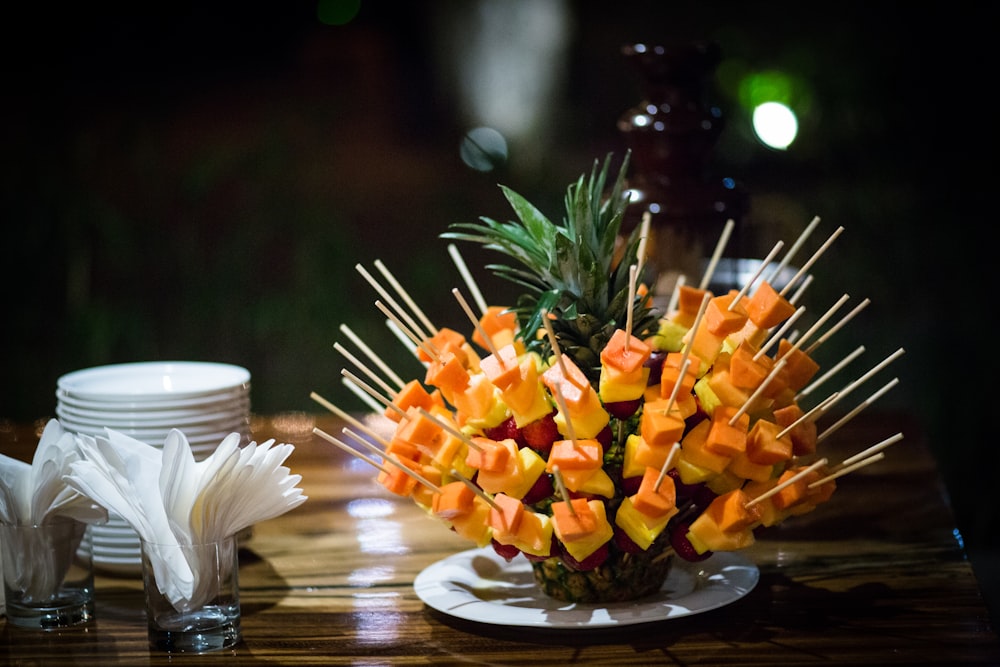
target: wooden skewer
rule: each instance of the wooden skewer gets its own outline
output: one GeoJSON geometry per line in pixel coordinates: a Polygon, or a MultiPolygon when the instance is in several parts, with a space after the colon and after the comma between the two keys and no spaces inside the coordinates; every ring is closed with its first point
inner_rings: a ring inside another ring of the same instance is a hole
{"type": "Polygon", "coordinates": [[[787,363],[787,358],[781,358],[773,367],[771,371],[754,391],[729,420],[728,425],[733,426],[736,422],[749,408],[753,403],[763,392],[766,388],[777,376],[787,363]]]}
{"type": "Polygon", "coordinates": [[[553,477],[556,483],[557,488],[563,500],[567,505],[571,514],[576,517],[575,507],[573,507],[569,493],[562,478],[560,470],[558,465],[555,465],[552,470],[553,477]]]}
{"type": "Polygon", "coordinates": [[[471,448],[482,453],[483,450],[481,446],[477,444],[467,435],[442,418],[428,411],[424,408],[418,406],[418,411],[426,418],[430,419],[471,448]]]}
{"type": "Polygon", "coordinates": [[[817,436],[816,443],[819,444],[856,416],[893,387],[899,382],[898,378],[894,378],[845,415],[839,420],[830,426],[817,436]]]}
{"type": "Polygon", "coordinates": [[[340,382],[343,386],[365,404],[370,412],[378,414],[383,412],[384,407],[352,382],[343,377],[340,382]]]}
{"type": "Polygon", "coordinates": [[[430,358],[435,359],[439,358],[439,353],[429,344],[428,339],[422,337],[417,333],[411,329],[380,301],[375,302],[376,307],[384,313],[395,325],[403,333],[418,347],[426,353],[430,358]]]}
{"type": "Polygon", "coordinates": [[[693,344],[693,338],[697,332],[706,311],[708,305],[711,300],[711,293],[706,292],[703,296],[695,319],[685,338],[682,358],[687,358],[690,353],[691,348],[693,344]]]}
{"type": "Polygon", "coordinates": [[[811,345],[803,351],[810,355],[822,344],[866,307],[869,305],[871,299],[865,298],[862,302],[846,315],[811,345]]]}
{"type": "Polygon", "coordinates": [[[387,474],[389,473],[389,469],[385,466],[364,454],[330,434],[327,433],[318,428],[314,427],[312,432],[317,435],[340,448],[351,455],[356,457],[387,474]]]}
{"type": "Polygon", "coordinates": [[[366,432],[370,436],[380,442],[383,446],[387,444],[377,433],[355,418],[315,392],[311,392],[310,398],[326,408],[331,412],[345,421],[366,432]]]}
{"type": "Polygon", "coordinates": [[[903,439],[903,433],[897,433],[845,460],[839,465],[844,466],[850,466],[863,459],[867,458],[876,453],[881,451],[903,439]]]}
{"type": "Polygon", "coordinates": [[[792,296],[789,299],[789,303],[793,305],[797,305],[799,301],[804,294],[806,290],[812,283],[814,279],[813,275],[808,275],[803,279],[802,283],[792,296]]]}
{"type": "Polygon", "coordinates": [[[805,311],[805,307],[799,307],[794,313],[785,320],[775,333],[771,335],[768,339],[753,356],[754,361],[759,360],[763,355],[767,353],[768,349],[783,336],[788,329],[798,320],[805,311]]]}
{"type": "Polygon", "coordinates": [[[788,353],[790,353],[798,349],[820,328],[825,324],[826,320],[830,318],[850,297],[845,293],[841,298],[816,321],[792,346],[788,353]]]}
{"type": "Polygon", "coordinates": [[[836,394],[834,394],[826,398],[824,402],[819,404],[810,410],[804,413],[776,435],[775,438],[780,439],[792,431],[799,425],[808,421],[814,417],[821,409],[825,402],[835,400],[836,394]]]}
{"type": "Polygon", "coordinates": [[[488,305],[459,251],[455,244],[449,244],[447,249],[454,263],[482,314],[486,313],[488,309],[488,305]]]}
{"type": "Polygon", "coordinates": [[[349,360],[371,380],[375,383],[388,395],[393,399],[398,392],[394,389],[349,351],[338,342],[334,344],[334,348],[349,360]]]}
{"type": "Polygon", "coordinates": [[[383,460],[393,465],[417,481],[435,492],[440,493],[441,489],[438,485],[428,480],[420,474],[394,457],[380,450],[373,444],[364,439],[364,438],[345,427],[342,431],[345,435],[349,435],[365,447],[382,457],[383,460]]]}
{"type": "Polygon", "coordinates": [[[340,331],[350,339],[369,359],[374,364],[401,389],[407,384],[355,333],[345,324],[340,324],[340,331]]]}
{"type": "Polygon", "coordinates": [[[375,265],[390,284],[425,326],[432,336],[438,332],[438,330],[401,285],[380,259],[375,259],[375,265]]]}
{"type": "Polygon", "coordinates": [[[761,261],[756,271],[740,290],[730,303],[728,307],[729,312],[733,310],[741,299],[747,294],[752,286],[757,280],[767,265],[780,250],[783,246],[783,242],[779,240],[774,246],[767,256],[761,261]]]}
{"type": "Polygon", "coordinates": [[[463,483],[479,497],[496,510],[501,510],[500,506],[496,503],[494,499],[490,496],[476,484],[453,468],[450,472],[452,476],[463,483]]]}
{"type": "Polygon", "coordinates": [[[661,484],[663,480],[680,450],[680,442],[675,442],[672,446],[661,468],[653,489],[658,492],[661,484]]]}
{"type": "Polygon", "coordinates": [[[636,282],[638,267],[636,264],[629,267],[629,275],[628,306],[625,333],[626,335],[624,346],[625,353],[628,353],[634,318],[634,302],[636,291],[636,282]]]}
{"type": "Polygon", "coordinates": [[[405,416],[405,411],[394,403],[391,398],[379,393],[376,389],[367,384],[356,375],[347,369],[341,369],[341,375],[377,401],[385,407],[393,410],[403,416],[405,416]]]}
{"type": "Polygon", "coordinates": [[[356,269],[382,297],[386,303],[387,303],[400,314],[400,318],[406,322],[405,328],[411,331],[415,332],[417,338],[421,340],[431,336],[421,329],[415,320],[402,308],[391,294],[359,263],[355,265],[356,269]]]}
{"type": "Polygon", "coordinates": [[[809,484],[807,488],[814,488],[861,468],[876,462],[884,458],[884,453],[880,452],[853,464],[839,469],[835,472],[821,479],[809,484]]]}
{"type": "Polygon", "coordinates": [[[747,502],[745,507],[750,507],[780,492],[780,491],[827,464],[827,458],[822,458],[785,481],[776,485],[770,489],[747,502]]]}
{"type": "Polygon", "coordinates": [[[700,283],[700,289],[707,289],[719,261],[735,225],[734,220],[729,219],[725,224],[718,240],[712,256],[700,283]]]}
{"type": "Polygon", "coordinates": [[[666,314],[672,313],[676,310],[679,299],[680,290],[686,282],[686,276],[683,274],[679,274],[677,278],[666,310],[666,314]]]}
{"type": "Polygon", "coordinates": [[[799,270],[787,284],[783,288],[778,294],[784,296],[787,292],[798,280],[801,276],[805,274],[812,265],[844,230],[842,226],[836,230],[799,270]]]}
{"type": "Polygon", "coordinates": [[[667,415],[673,407],[682,384],[690,364],[690,359],[687,355],[682,358],[678,376],[678,380],[674,385],[671,391],[666,408],[664,412],[667,415]]]}
{"type": "Polygon", "coordinates": [[[773,286],[775,281],[781,272],[788,264],[810,235],[820,221],[820,217],[816,216],[812,220],[801,233],[785,255],[767,279],[767,282],[773,286]]]}
{"type": "Polygon", "coordinates": [[[637,275],[642,276],[641,271],[645,268],[647,247],[650,225],[651,227],[651,212],[647,209],[643,214],[641,219],[639,245],[637,251],[637,275]]]}
{"type": "Polygon", "coordinates": [[[490,337],[483,328],[479,318],[474,313],[462,294],[457,288],[453,288],[452,293],[463,309],[475,329],[483,339],[488,350],[495,358],[503,364],[498,351],[490,337]]]}
{"type": "MultiPolygon", "coordinates": [[[[862,384],[883,369],[890,363],[904,353],[904,349],[900,348],[888,356],[882,361],[860,377],[856,379],[839,391],[838,401],[845,397],[862,384]]],[[[822,412],[826,412],[832,407],[835,402],[830,402],[822,412]]]]}
{"type": "Polygon", "coordinates": [[[825,373],[799,392],[795,397],[796,402],[809,395],[848,364],[865,351],[865,347],[862,345],[857,348],[832,367],[825,373]]]}

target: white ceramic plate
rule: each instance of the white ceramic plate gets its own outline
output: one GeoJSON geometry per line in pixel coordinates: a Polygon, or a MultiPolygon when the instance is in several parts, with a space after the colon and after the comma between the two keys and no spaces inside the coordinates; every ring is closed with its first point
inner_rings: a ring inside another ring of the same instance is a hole
{"type": "Polygon", "coordinates": [[[161,425],[171,423],[197,423],[225,418],[235,414],[246,415],[250,410],[250,401],[248,395],[240,399],[223,403],[208,402],[185,409],[159,410],[106,410],[102,408],[88,408],[80,407],[61,401],[57,404],[57,415],[82,421],[97,420],[108,423],[128,425],[161,425]]]}
{"type": "Polygon", "coordinates": [[[210,405],[218,408],[225,409],[235,402],[249,400],[250,382],[237,388],[186,398],[175,398],[168,395],[151,397],[136,396],[129,400],[95,400],[78,398],[66,390],[57,387],[55,394],[60,405],[72,408],[110,413],[124,412],[122,413],[140,412],[145,414],[162,411],[191,410],[204,410],[210,405]]]}
{"type": "Polygon", "coordinates": [[[759,581],[759,568],[738,554],[718,552],[704,561],[696,564],[675,558],[664,586],[658,593],[637,601],[607,604],[562,602],[545,596],[535,583],[530,563],[520,556],[509,563],[490,547],[461,552],[437,562],[423,570],[415,579],[414,589],[420,599],[432,608],[456,618],[495,625],[575,629],[621,626],[659,621],[701,613],[727,605],[747,595],[759,581]]]}
{"type": "Polygon", "coordinates": [[[109,365],[84,369],[64,375],[57,380],[57,388],[70,396],[86,400],[111,401],[135,401],[138,397],[189,398],[207,395],[239,387],[251,380],[248,369],[233,365],[209,362],[178,362],[141,362],[109,365]]]}

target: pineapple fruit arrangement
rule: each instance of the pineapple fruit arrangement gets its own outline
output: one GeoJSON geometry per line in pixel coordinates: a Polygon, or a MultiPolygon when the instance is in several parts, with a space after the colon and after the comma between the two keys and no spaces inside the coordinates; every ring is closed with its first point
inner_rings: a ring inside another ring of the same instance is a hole
{"type": "Polygon", "coordinates": [[[811,510],[830,499],[840,475],[882,458],[881,449],[899,439],[898,435],[836,466],[817,455],[816,418],[848,391],[837,392],[808,412],[798,402],[819,369],[804,342],[831,313],[795,342],[786,332],[804,310],[767,280],[717,296],[704,288],[679,284],[666,313],[654,311],[650,293],[640,283],[646,229],[641,225],[624,240],[619,233],[628,198],[624,183],[628,157],[613,182],[608,182],[610,157],[567,188],[564,221],[556,225],[512,189],[502,188],[518,219],[503,223],[490,219],[456,224],[442,237],[481,244],[508,256],[515,264],[488,267],[524,289],[514,306],[485,305],[477,316],[457,290],[453,291],[470,319],[470,335],[431,325],[396,282],[395,287],[414,313],[413,317],[367,274],[389,305],[377,302],[424,363],[425,376],[375,389],[345,369],[344,376],[376,400],[393,426],[391,438],[380,436],[313,393],[313,397],[367,433],[343,430],[377,455],[372,459],[327,433],[316,432],[378,468],[377,481],[394,494],[410,498],[435,519],[478,546],[492,546],[503,558],[527,557],[544,594],[567,601],[614,602],[633,599],[660,590],[674,557],[697,562],[717,551],[736,551],[754,543],[755,532],[811,510]]]}

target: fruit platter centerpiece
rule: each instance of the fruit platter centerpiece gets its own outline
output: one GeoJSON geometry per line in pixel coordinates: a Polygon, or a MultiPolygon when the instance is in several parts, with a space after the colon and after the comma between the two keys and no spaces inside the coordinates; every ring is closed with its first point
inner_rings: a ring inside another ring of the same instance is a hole
{"type": "MultiPolygon", "coordinates": [[[[820,433],[815,422],[835,404],[899,355],[901,350],[827,398],[813,400],[814,389],[830,375],[820,377],[814,351],[868,304],[867,300],[835,321],[846,295],[802,333],[792,329],[806,309],[798,304],[808,284],[804,273],[843,229],[839,228],[794,277],[777,285],[778,271],[763,275],[784,244],[779,242],[744,287],[716,295],[707,289],[709,275],[725,244],[728,226],[699,285],[679,281],[666,309],[658,313],[642,278],[648,222],[623,235],[621,225],[629,199],[625,184],[628,155],[614,179],[609,179],[611,156],[567,187],[563,220],[555,223],[515,191],[501,187],[518,219],[502,223],[488,218],[452,225],[442,238],[477,244],[506,256],[507,263],[487,267],[524,290],[515,304],[489,304],[464,271],[468,287],[480,300],[477,314],[457,288],[452,292],[469,319],[468,333],[431,324],[398,282],[380,265],[396,296],[359,267],[383,298],[375,303],[423,363],[424,377],[391,381],[348,354],[371,383],[345,368],[342,375],[376,404],[392,430],[381,435],[314,392],[312,397],[349,422],[343,432],[372,453],[371,458],[332,434],[316,433],[372,464],[378,483],[394,495],[412,498],[433,521],[507,560],[528,559],[540,590],[550,598],[572,602],[613,603],[639,599],[661,589],[674,560],[701,561],[716,552],[737,551],[753,544],[757,533],[829,502],[840,476],[880,459],[900,433],[839,463],[826,460],[819,445],[843,420],[820,433]]],[[[778,265],[785,266],[819,220],[815,219],[778,265]]]]}

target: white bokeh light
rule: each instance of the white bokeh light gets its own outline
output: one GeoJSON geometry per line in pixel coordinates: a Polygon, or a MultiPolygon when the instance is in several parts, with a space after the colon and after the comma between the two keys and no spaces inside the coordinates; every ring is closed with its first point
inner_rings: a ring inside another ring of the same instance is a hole
{"type": "Polygon", "coordinates": [[[778,102],[767,102],[757,106],[753,112],[752,122],[754,131],[760,141],[771,148],[782,150],[786,149],[796,138],[798,130],[798,123],[796,115],[788,106],[778,102]]]}

